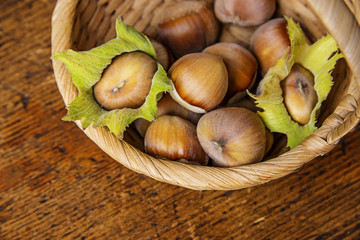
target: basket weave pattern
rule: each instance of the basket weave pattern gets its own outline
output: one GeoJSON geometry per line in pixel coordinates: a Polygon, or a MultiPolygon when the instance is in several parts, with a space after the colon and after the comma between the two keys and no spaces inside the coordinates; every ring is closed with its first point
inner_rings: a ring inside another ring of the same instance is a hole
{"type": "MultiPolygon", "coordinates": [[[[359,1],[343,0],[294,0],[288,1],[278,0],[278,6],[283,12],[297,20],[316,38],[327,32],[333,35],[345,57],[346,63],[342,79],[335,84],[326,107],[328,111],[320,128],[295,148],[282,154],[283,144],[278,142],[277,156],[259,163],[229,168],[224,168],[189,165],[181,163],[157,159],[146,154],[140,150],[141,144],[136,145],[136,137],[131,141],[120,141],[104,127],[96,128],[88,127],[84,132],[102,149],[114,159],[130,169],[158,180],[164,182],[198,190],[230,190],[254,186],[282,177],[295,171],[304,164],[323,154],[330,152],[342,137],[357,126],[360,118],[360,109],[359,105],[360,97],[360,53],[359,49],[360,35],[360,29],[357,21],[360,17],[360,11],[359,1]],[[305,9],[300,18],[298,16],[297,9],[305,9]]],[[[177,0],[119,0],[115,1],[105,0],[58,0],[52,19],[52,52],[64,51],[70,48],[77,50],[86,50],[101,44],[115,37],[114,22],[117,17],[121,16],[126,24],[130,25],[150,36],[156,37],[156,26],[162,12],[166,5],[177,0]]],[[[72,83],[71,78],[64,65],[59,61],[53,60],[54,72],[58,87],[66,105],[73,101],[77,94],[77,89],[72,83]]],[[[80,121],[76,123],[81,127],[80,121]]]]}

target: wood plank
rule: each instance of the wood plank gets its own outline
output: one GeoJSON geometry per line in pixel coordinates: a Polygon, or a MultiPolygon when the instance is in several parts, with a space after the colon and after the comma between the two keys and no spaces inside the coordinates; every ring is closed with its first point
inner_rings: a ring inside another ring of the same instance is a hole
{"type": "Polygon", "coordinates": [[[0,96],[0,239],[188,239],[360,239],[360,133],[359,128],[347,135],[331,153],[310,162],[297,172],[278,180],[256,187],[234,191],[195,191],[159,182],[129,170],[114,161],[103,152],[73,123],[61,121],[66,111],[54,79],[50,58],[50,19],[56,0],[44,1],[26,0],[22,1],[2,0],[0,4],[0,96]]]}

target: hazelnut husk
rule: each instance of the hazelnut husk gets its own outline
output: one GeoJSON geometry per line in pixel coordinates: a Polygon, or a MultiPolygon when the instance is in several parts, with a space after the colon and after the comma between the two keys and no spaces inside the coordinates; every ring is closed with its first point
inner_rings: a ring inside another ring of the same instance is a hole
{"type": "Polygon", "coordinates": [[[295,62],[288,76],[283,80],[280,83],[283,93],[284,103],[287,110],[292,119],[297,122],[301,125],[304,125],[309,122],[312,112],[318,100],[316,92],[314,88],[314,77],[312,73],[301,65],[295,62]]]}
{"type": "Polygon", "coordinates": [[[145,54],[140,52],[132,52],[128,53],[125,53],[115,58],[109,66],[105,70],[101,78],[94,86],[94,95],[97,102],[104,108],[108,110],[127,108],[138,108],[143,104],[150,90],[152,82],[152,79],[157,69],[156,63],[152,58],[145,54]]]}
{"type": "Polygon", "coordinates": [[[218,106],[223,100],[228,88],[228,75],[226,67],[221,57],[207,53],[192,53],[184,56],[177,60],[171,67],[168,72],[168,74],[173,84],[174,88],[169,92],[173,99],[186,108],[193,112],[200,113],[204,113],[218,106]]]}
{"type": "Polygon", "coordinates": [[[145,151],[149,154],[156,157],[172,160],[185,162],[190,164],[207,165],[208,161],[208,157],[202,148],[196,136],[196,126],[188,121],[176,116],[163,115],[154,120],[150,125],[145,136],[145,151]]]}
{"type": "Polygon", "coordinates": [[[210,46],[203,50],[203,52],[213,54],[220,56],[223,60],[227,68],[228,74],[228,89],[224,100],[233,102],[246,96],[245,89],[251,89],[255,82],[258,68],[258,63],[256,59],[250,51],[243,47],[235,43],[224,42],[220,42],[210,46]]]}
{"type": "Polygon", "coordinates": [[[205,151],[213,161],[214,166],[227,167],[231,167],[258,162],[263,158],[266,146],[266,138],[265,127],[262,121],[258,115],[244,108],[230,107],[226,108],[220,108],[207,113],[201,117],[197,126],[197,135],[201,145],[205,151]]]}
{"type": "Polygon", "coordinates": [[[271,18],[275,11],[275,0],[215,0],[214,7],[215,12],[216,16],[221,22],[226,23],[231,23],[236,24],[240,26],[254,26],[259,25],[263,23],[267,20],[271,18]]]}
{"type": "Polygon", "coordinates": [[[251,39],[250,47],[259,61],[261,68],[261,74],[264,76],[271,67],[275,66],[277,60],[281,58],[290,46],[290,41],[287,28],[287,21],[283,18],[277,18],[268,21],[259,27],[254,33],[251,39]]]}
{"type": "Polygon", "coordinates": [[[158,32],[160,41],[170,48],[175,57],[178,58],[186,54],[200,51],[217,40],[220,28],[219,24],[211,7],[207,2],[201,1],[180,1],[182,2],[177,2],[170,5],[164,10],[163,16],[158,26],[158,32]]]}

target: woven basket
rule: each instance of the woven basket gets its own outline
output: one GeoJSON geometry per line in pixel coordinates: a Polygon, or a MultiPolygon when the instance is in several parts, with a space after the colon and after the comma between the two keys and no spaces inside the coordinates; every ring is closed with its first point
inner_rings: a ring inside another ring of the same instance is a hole
{"type": "MultiPolygon", "coordinates": [[[[157,159],[144,153],[141,141],[134,129],[130,128],[126,132],[125,140],[120,141],[104,127],[95,128],[89,127],[84,131],[99,147],[114,159],[130,169],[160,181],[198,190],[231,190],[249,187],[265,183],[271,180],[280,178],[297,170],[304,164],[319,156],[330,152],[342,137],[357,126],[360,116],[360,109],[359,105],[360,97],[360,30],[359,26],[360,14],[360,5],[358,0],[278,0],[277,5],[277,15],[285,14],[297,20],[313,41],[328,32],[335,38],[346,60],[337,64],[337,70],[333,72],[335,83],[328,98],[323,105],[319,121],[321,125],[318,130],[293,149],[284,152],[284,141],[279,139],[273,148],[271,157],[259,163],[229,168],[224,168],[190,165],[176,162],[157,159]]],[[[77,50],[86,50],[99,45],[115,37],[114,23],[117,17],[121,16],[126,24],[134,26],[137,30],[156,38],[158,21],[165,6],[174,0],[58,0],[52,19],[52,52],[64,51],[70,48],[77,50]]],[[[77,91],[65,66],[59,60],[53,60],[53,66],[57,84],[66,105],[73,101],[77,95],[77,91]]],[[[80,127],[80,121],[76,123],[80,127]]]]}

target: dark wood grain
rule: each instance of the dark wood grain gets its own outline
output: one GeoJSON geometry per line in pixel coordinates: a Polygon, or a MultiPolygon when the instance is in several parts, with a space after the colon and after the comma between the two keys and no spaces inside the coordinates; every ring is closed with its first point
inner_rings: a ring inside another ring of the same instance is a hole
{"type": "Polygon", "coordinates": [[[114,161],[89,140],[75,124],[61,121],[66,112],[53,75],[50,57],[51,14],[56,0],[46,1],[25,0],[21,1],[1,0],[0,5],[0,156],[0,239],[191,239],[360,239],[360,133],[359,128],[347,135],[331,153],[313,160],[296,173],[264,185],[237,191],[194,191],[156,181],[127,169],[114,161]]]}

